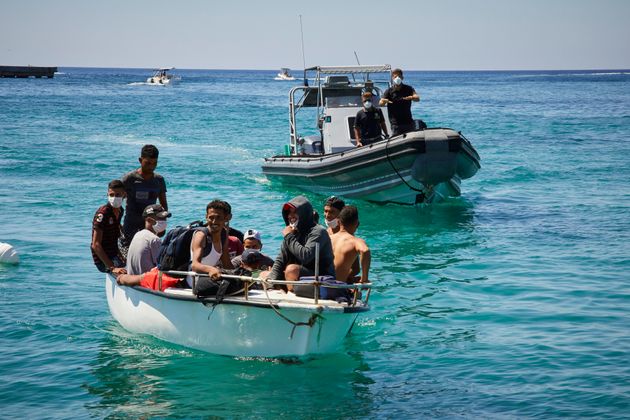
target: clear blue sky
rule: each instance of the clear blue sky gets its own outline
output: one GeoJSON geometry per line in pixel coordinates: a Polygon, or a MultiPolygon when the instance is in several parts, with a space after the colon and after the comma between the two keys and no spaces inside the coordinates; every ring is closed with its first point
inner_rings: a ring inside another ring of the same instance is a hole
{"type": "Polygon", "coordinates": [[[388,63],[405,69],[426,70],[547,69],[630,69],[630,0],[431,0],[366,1],[347,0],[297,1],[105,0],[98,1],[82,0],[0,0],[0,65],[29,65],[109,67],[145,67],[174,66],[180,68],[225,69],[275,69],[281,67],[302,68],[298,14],[303,16],[306,65],[349,65],[355,63],[354,50],[363,64],[388,63]]]}

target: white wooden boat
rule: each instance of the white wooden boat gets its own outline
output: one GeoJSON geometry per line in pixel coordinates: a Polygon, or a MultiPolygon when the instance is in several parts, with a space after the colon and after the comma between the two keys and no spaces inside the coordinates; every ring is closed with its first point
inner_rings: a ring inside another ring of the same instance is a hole
{"type": "MultiPolygon", "coordinates": [[[[167,289],[161,292],[139,287],[119,286],[113,276],[106,274],[105,285],[107,300],[111,314],[128,331],[150,335],[165,341],[211,353],[231,356],[292,357],[335,352],[351,329],[358,315],[369,310],[368,302],[370,285],[357,286],[368,290],[363,301],[359,299],[349,303],[340,303],[330,300],[303,298],[277,290],[249,290],[245,296],[227,296],[217,305],[215,298],[200,299],[193,295],[191,289],[167,289]]],[[[288,283],[280,281],[267,281],[267,284],[288,283]]],[[[347,288],[358,288],[354,284],[347,288]]]]}

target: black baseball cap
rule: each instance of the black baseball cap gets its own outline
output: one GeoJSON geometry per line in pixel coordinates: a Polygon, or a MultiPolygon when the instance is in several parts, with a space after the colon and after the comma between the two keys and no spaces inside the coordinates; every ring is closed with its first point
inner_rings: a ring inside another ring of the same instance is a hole
{"type": "Polygon", "coordinates": [[[264,259],[262,254],[261,254],[259,250],[253,249],[245,249],[242,254],[241,257],[242,262],[249,265],[254,264],[261,263],[264,259]]]}
{"type": "Polygon", "coordinates": [[[167,211],[159,204],[153,204],[146,207],[143,212],[142,216],[144,218],[148,217],[152,217],[158,219],[165,219],[171,217],[171,213],[167,211]]]}

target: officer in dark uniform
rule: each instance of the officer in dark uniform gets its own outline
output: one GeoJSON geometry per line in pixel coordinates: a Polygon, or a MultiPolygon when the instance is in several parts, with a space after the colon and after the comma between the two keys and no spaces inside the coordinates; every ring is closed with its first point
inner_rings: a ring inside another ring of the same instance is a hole
{"type": "Polygon", "coordinates": [[[415,130],[415,124],[411,112],[411,101],[418,102],[420,99],[414,88],[408,85],[402,83],[403,77],[403,71],[400,69],[394,69],[392,72],[392,79],[393,85],[385,91],[380,100],[379,105],[382,106],[387,105],[388,114],[392,130],[392,135],[394,136],[415,130]]]}
{"type": "Polygon", "coordinates": [[[376,141],[383,139],[382,134],[388,137],[387,129],[382,110],[373,106],[372,102],[373,96],[371,92],[364,92],[362,96],[363,109],[359,110],[355,118],[354,129],[357,147],[368,145],[376,141]]]}

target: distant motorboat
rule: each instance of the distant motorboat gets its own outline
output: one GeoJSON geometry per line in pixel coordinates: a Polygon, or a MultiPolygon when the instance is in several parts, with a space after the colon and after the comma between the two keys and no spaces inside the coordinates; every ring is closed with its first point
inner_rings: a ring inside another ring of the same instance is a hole
{"type": "Polygon", "coordinates": [[[161,68],[154,70],[152,76],[147,79],[146,84],[166,86],[172,84],[176,81],[180,80],[180,78],[173,75],[168,72],[174,70],[174,66],[170,68],[161,68]]]}
{"type": "Polygon", "coordinates": [[[275,80],[293,81],[296,79],[289,72],[290,68],[281,68],[280,72],[277,75],[274,79],[275,80]]]}

